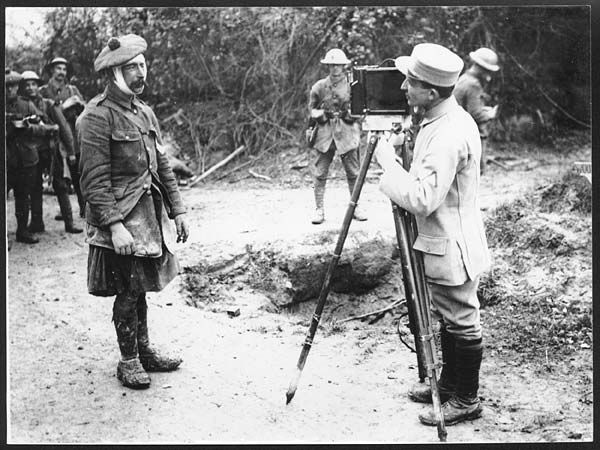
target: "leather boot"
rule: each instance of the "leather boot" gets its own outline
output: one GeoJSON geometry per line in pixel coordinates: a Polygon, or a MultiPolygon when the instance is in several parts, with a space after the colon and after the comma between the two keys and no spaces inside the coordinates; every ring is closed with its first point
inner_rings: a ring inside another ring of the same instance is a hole
{"type": "Polygon", "coordinates": [[[113,307],[113,320],[117,336],[121,357],[117,367],[117,378],[121,381],[124,386],[136,389],[144,389],[150,386],[150,377],[144,370],[138,357],[137,330],[137,319],[138,321],[136,306],[137,295],[130,293],[118,294],[113,307]]]}
{"type": "Polygon", "coordinates": [[[30,233],[40,233],[45,231],[45,226],[43,220],[41,216],[34,216],[32,215],[31,221],[29,225],[28,230],[30,233]]]}
{"type": "Polygon", "coordinates": [[[150,377],[145,371],[139,359],[137,357],[129,360],[120,360],[117,367],[117,378],[121,381],[124,386],[134,389],[147,389],[150,385],[150,377]]]}
{"type": "MultiPolygon", "coordinates": [[[[473,340],[456,339],[456,391],[452,398],[445,403],[442,408],[444,419],[446,425],[453,425],[464,421],[478,418],[482,412],[482,407],[478,396],[479,380],[479,373],[482,357],[482,345],[481,338],[473,340]]],[[[427,413],[419,416],[419,420],[424,424],[434,426],[436,425],[435,415],[432,410],[427,413]]]]}
{"type": "Polygon", "coordinates": [[[21,243],[34,244],[40,241],[32,234],[28,230],[27,223],[28,219],[27,215],[21,214],[17,214],[17,220],[16,241],[21,243]]]}
{"type": "Polygon", "coordinates": [[[180,358],[167,355],[161,353],[150,345],[148,332],[147,313],[147,304],[145,294],[139,294],[137,305],[138,324],[137,331],[137,337],[139,357],[141,363],[144,369],[149,372],[156,371],[171,371],[177,369],[183,360],[180,358]]]}
{"type": "MultiPolygon", "coordinates": [[[[454,336],[448,332],[442,324],[441,332],[441,344],[443,364],[442,370],[438,384],[438,389],[441,402],[444,403],[450,399],[456,390],[456,374],[455,370],[456,358],[456,342],[454,336]]],[[[408,395],[411,400],[422,403],[432,403],[432,398],[431,389],[428,383],[416,383],[410,390],[408,395]]]]}
{"type": "Polygon", "coordinates": [[[65,232],[75,234],[84,232],[83,230],[75,226],[73,221],[72,210],[69,195],[65,192],[57,193],[57,197],[59,204],[61,212],[61,216],[65,223],[65,232]]]}
{"type": "MultiPolygon", "coordinates": [[[[368,220],[367,216],[366,215],[362,209],[359,204],[357,204],[354,211],[353,215],[353,219],[359,221],[364,221],[368,220]]],[[[351,196],[352,194],[356,180],[357,179],[348,179],[348,185],[350,193],[351,196]]]]}
{"type": "Polygon", "coordinates": [[[72,217],[65,219],[65,231],[68,233],[75,234],[82,233],[83,229],[76,227],[74,224],[72,217]]]}
{"type": "Polygon", "coordinates": [[[323,223],[325,219],[324,210],[324,196],[326,184],[326,180],[316,179],[314,185],[314,194],[316,207],[315,214],[311,222],[314,224],[319,224],[323,223]]]}

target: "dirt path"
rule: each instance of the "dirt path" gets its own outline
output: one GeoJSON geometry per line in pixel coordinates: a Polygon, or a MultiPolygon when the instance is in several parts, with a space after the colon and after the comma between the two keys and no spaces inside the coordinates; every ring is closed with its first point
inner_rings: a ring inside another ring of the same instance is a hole
{"type": "MultiPolygon", "coordinates": [[[[427,407],[407,401],[406,390],[416,379],[415,357],[399,344],[395,331],[386,323],[371,325],[355,320],[342,329],[318,334],[292,404],[285,406],[285,392],[297,360],[314,303],[293,313],[274,314],[260,309],[268,300],[249,289],[239,289],[235,301],[242,315],[231,319],[217,303],[203,309],[187,306],[179,278],[161,293],[149,294],[151,338],[160,346],[180,351],[185,361],[178,372],[152,375],[151,389],[137,392],[122,387],[114,374],[119,356],[111,320],[112,300],[88,296],[85,289],[87,249],[81,236],[64,235],[61,223],[52,219],[57,210],[56,199],[45,196],[46,231],[38,245],[30,246],[14,242],[8,256],[8,321],[9,443],[222,443],[437,442],[436,430],[419,425],[417,415],[427,407]]],[[[481,392],[486,407],[482,419],[448,428],[448,442],[519,442],[592,440],[592,406],[579,401],[585,387],[568,375],[576,372],[591,377],[591,350],[548,373],[535,366],[518,366],[509,358],[484,358],[481,392]]],[[[184,266],[195,264],[201,256],[217,251],[232,252],[249,244],[257,246],[276,240],[299,240],[324,230],[338,230],[344,213],[348,194],[341,182],[333,183],[326,193],[327,221],[318,228],[307,222],[312,208],[311,188],[288,189],[257,181],[239,187],[227,184],[183,191],[193,232],[190,243],[181,246],[180,258],[184,266]]],[[[486,209],[521,191],[527,185],[561,170],[561,161],[529,170],[505,172],[492,167],[483,181],[482,207],[486,209]]],[[[361,200],[370,220],[353,224],[351,229],[393,234],[389,204],[373,182],[366,185],[361,200]]],[[[7,211],[9,237],[14,240],[14,201],[8,200],[7,211]]]]}

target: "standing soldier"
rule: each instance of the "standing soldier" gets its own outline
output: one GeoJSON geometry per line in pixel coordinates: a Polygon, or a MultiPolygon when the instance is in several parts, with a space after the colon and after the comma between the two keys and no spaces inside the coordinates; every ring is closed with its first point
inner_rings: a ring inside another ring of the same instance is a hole
{"type": "Polygon", "coordinates": [[[470,58],[473,63],[469,69],[462,75],[460,76],[453,93],[459,103],[474,119],[478,127],[482,145],[481,174],[485,169],[485,160],[487,141],[489,133],[488,129],[489,121],[496,117],[497,107],[493,107],[485,106],[485,100],[488,96],[483,89],[491,82],[493,76],[500,68],[498,64],[498,56],[494,51],[488,48],[483,47],[469,54],[470,58]]]}
{"type": "Polygon", "coordinates": [[[36,167],[39,161],[38,151],[36,139],[56,133],[58,127],[50,126],[44,126],[38,123],[39,119],[35,106],[28,100],[19,96],[18,91],[21,75],[13,71],[8,70],[5,74],[6,141],[6,162],[7,190],[13,189],[15,200],[15,213],[17,222],[16,241],[30,244],[40,242],[27,230],[31,197],[34,188],[36,167]]]}
{"type": "Polygon", "coordinates": [[[75,163],[74,140],[71,129],[59,107],[51,100],[43,97],[39,94],[38,89],[41,80],[35,72],[31,71],[22,72],[21,89],[23,96],[29,99],[36,107],[43,123],[59,126],[59,134],[48,137],[38,138],[38,146],[39,162],[36,167],[35,184],[31,202],[31,222],[29,226],[29,232],[43,232],[45,228],[43,220],[43,173],[47,170],[52,178],[52,185],[58,200],[62,216],[65,222],[65,230],[69,233],[80,233],[84,230],[74,225],[68,189],[70,176],[67,163],[67,158],[71,165],[75,163]]]}
{"type": "MultiPolygon", "coordinates": [[[[350,117],[350,84],[344,71],[345,66],[350,63],[343,51],[339,49],[330,49],[320,62],[328,67],[329,76],[316,82],[310,90],[309,106],[310,115],[317,123],[318,128],[315,141],[313,145],[317,152],[315,163],[314,193],[316,206],[316,211],[311,223],[320,225],[324,220],[324,196],[329,168],[336,152],[340,155],[345,170],[349,188],[351,194],[358,174],[360,164],[358,147],[360,142],[360,128],[358,123],[350,117]]],[[[360,211],[357,204],[354,214],[354,219],[361,221],[367,220],[366,216],[360,211]]]]}
{"type": "MultiPolygon", "coordinates": [[[[431,296],[431,313],[441,323],[441,347],[444,364],[439,381],[439,390],[445,424],[450,425],[478,417],[482,410],[478,395],[479,377],[483,348],[477,288],[480,274],[489,267],[490,259],[483,222],[478,203],[480,172],[481,143],[477,127],[472,117],[460,106],[451,94],[464,63],[459,56],[441,45],[423,43],[415,46],[410,57],[399,57],[395,65],[407,76],[402,88],[407,90],[408,105],[424,112],[415,142],[412,166],[408,172],[397,162],[393,147],[382,138],[375,151],[377,160],[384,170],[380,183],[380,190],[397,204],[415,216],[418,232],[413,249],[422,252],[425,272],[431,296]]],[[[419,383],[420,388],[413,388],[408,395],[415,401],[432,403],[431,388],[419,383]]],[[[422,423],[429,425],[438,424],[432,410],[418,417],[422,423]]]]}
{"type": "MultiPolygon", "coordinates": [[[[56,57],[43,69],[50,77],[48,83],[40,87],[40,93],[44,98],[48,98],[54,101],[57,106],[61,106],[66,100],[75,97],[83,104],[83,97],[76,86],[67,83],[72,73],[71,66],[66,59],[60,57],[56,57]]],[[[69,168],[74,189],[78,200],[80,218],[84,217],[85,206],[80,186],[79,162],[80,152],[76,138],[74,147],[75,153],[75,158],[73,161],[69,160],[69,168]]],[[[75,136],[75,125],[76,117],[67,117],[73,136],[75,136]]],[[[62,220],[62,216],[57,216],[56,219],[62,220]]]]}
{"type": "Polygon", "coordinates": [[[168,371],[176,369],[183,360],[163,355],[150,346],[148,333],[146,291],[161,291],[179,272],[179,262],[173,253],[174,237],[173,223],[169,219],[175,220],[178,241],[186,242],[188,235],[188,227],[184,219],[185,209],[172,171],[162,144],[158,121],[152,110],[138,97],[144,89],[147,72],[144,55],[147,45],[143,37],[129,34],[108,41],[94,62],[95,70],[104,74],[109,82],[104,92],[91,100],[77,120],[77,135],[81,151],[81,185],[86,203],[87,241],[90,245],[88,260],[88,291],[95,296],[116,296],[113,308],[113,319],[121,355],[117,370],[117,378],[127,387],[139,389],[149,387],[150,379],[146,371],[168,371]]]}

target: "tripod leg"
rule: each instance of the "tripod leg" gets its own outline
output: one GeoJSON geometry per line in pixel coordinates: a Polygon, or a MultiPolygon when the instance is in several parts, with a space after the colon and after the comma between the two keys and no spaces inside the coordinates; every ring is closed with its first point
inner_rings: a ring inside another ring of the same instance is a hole
{"type": "Polygon", "coordinates": [[[286,404],[289,404],[295,394],[299,380],[311,347],[330,288],[331,280],[334,271],[337,266],[343,247],[366,176],[379,137],[373,133],[369,140],[366,154],[360,169],[342,225],[335,249],[322,284],[317,304],[297,365],[297,369],[295,375],[290,383],[286,396],[286,404]]]}

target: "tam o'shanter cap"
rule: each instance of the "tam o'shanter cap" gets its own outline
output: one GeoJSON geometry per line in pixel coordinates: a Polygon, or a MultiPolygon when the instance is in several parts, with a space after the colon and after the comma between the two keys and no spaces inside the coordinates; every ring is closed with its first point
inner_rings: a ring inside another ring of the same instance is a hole
{"type": "Polygon", "coordinates": [[[144,38],[134,34],[128,34],[120,37],[111,37],[94,62],[94,68],[96,72],[112,67],[123,64],[140,54],[144,53],[147,48],[147,44],[144,38]]]}
{"type": "Polygon", "coordinates": [[[395,65],[403,74],[415,79],[426,82],[435,86],[446,87],[450,87],[455,85],[462,70],[464,65],[463,60],[457,55],[445,47],[437,44],[429,43],[423,43],[415,46],[410,56],[404,56],[398,57],[395,61],[395,65]]]}

